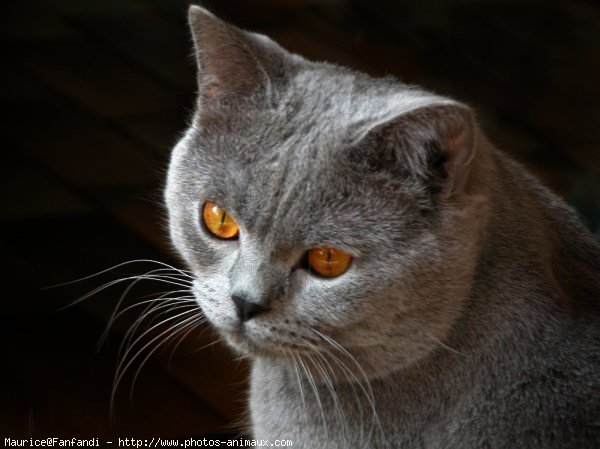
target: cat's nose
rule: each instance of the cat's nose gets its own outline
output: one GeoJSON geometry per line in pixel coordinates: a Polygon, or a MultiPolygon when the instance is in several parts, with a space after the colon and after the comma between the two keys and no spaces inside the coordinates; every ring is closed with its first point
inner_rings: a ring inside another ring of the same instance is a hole
{"type": "Polygon", "coordinates": [[[257,315],[270,309],[266,306],[259,303],[250,301],[247,295],[241,294],[233,294],[231,297],[235,305],[236,305],[238,317],[244,322],[245,322],[257,315]]]}

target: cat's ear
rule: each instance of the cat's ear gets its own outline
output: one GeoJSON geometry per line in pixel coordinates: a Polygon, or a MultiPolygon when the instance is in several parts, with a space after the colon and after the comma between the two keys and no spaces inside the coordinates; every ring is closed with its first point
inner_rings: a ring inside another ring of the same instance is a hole
{"type": "Polygon", "coordinates": [[[261,35],[243,31],[223,21],[205,9],[194,5],[189,8],[189,22],[194,42],[198,67],[198,84],[201,105],[212,102],[235,103],[255,94],[266,94],[271,85],[271,76],[277,76],[277,66],[281,64],[283,50],[269,39],[261,35]]]}
{"type": "Polygon", "coordinates": [[[386,122],[376,126],[367,133],[371,136],[371,147],[377,151],[376,159],[390,168],[390,163],[397,169],[407,172],[425,181],[432,191],[451,195],[464,189],[475,155],[477,134],[473,111],[466,106],[459,103],[446,102],[421,107],[401,114],[386,122]]]}

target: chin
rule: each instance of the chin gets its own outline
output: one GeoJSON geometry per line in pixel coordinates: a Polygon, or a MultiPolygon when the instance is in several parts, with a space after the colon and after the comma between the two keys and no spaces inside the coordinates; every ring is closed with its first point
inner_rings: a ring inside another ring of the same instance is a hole
{"type": "Polygon", "coordinates": [[[225,329],[218,327],[221,335],[230,348],[240,356],[250,358],[280,358],[285,356],[283,351],[277,345],[251,335],[247,328],[242,325],[239,325],[232,328],[225,329]]]}

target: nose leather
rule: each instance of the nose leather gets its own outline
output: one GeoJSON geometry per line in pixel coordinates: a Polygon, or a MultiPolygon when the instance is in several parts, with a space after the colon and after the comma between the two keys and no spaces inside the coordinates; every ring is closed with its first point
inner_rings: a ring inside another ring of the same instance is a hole
{"type": "Polygon", "coordinates": [[[241,321],[245,322],[249,320],[259,314],[269,310],[269,307],[263,305],[259,303],[250,301],[246,295],[240,294],[234,294],[230,297],[234,303],[236,307],[238,316],[241,321]]]}

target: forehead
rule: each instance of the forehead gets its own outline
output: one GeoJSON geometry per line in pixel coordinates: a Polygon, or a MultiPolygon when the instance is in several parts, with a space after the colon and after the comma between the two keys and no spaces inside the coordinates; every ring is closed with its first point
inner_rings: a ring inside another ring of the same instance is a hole
{"type": "Polygon", "coordinates": [[[240,134],[218,139],[218,144],[228,146],[219,150],[216,140],[210,151],[198,151],[199,163],[202,169],[199,189],[204,200],[214,201],[226,208],[247,233],[257,240],[278,248],[299,245],[317,246],[326,244],[341,247],[347,246],[362,251],[366,241],[365,230],[376,236],[391,238],[388,227],[398,213],[406,219],[408,215],[401,210],[409,205],[400,186],[393,186],[386,181],[368,178],[349,167],[344,159],[343,148],[340,143],[291,136],[284,141],[268,133],[260,138],[254,137],[252,143],[239,141],[240,134]]]}
{"type": "Polygon", "coordinates": [[[319,77],[314,75],[296,78],[288,90],[280,94],[278,100],[269,107],[249,107],[209,114],[200,125],[190,156],[197,160],[198,176],[206,199],[222,203],[249,232],[260,238],[276,235],[289,241],[312,239],[317,227],[320,239],[335,239],[343,234],[347,239],[352,232],[364,227],[370,220],[375,220],[374,226],[380,225],[388,215],[402,207],[402,189],[397,187],[391,200],[389,187],[373,181],[349,167],[346,160],[346,151],[361,132],[379,121],[386,119],[402,101],[409,103],[414,94],[401,92],[393,95],[372,84],[363,86],[353,77],[319,77]]]}
{"type": "Polygon", "coordinates": [[[259,235],[263,235],[276,229],[279,234],[298,228],[310,231],[304,224],[314,222],[311,215],[318,215],[321,222],[326,221],[330,210],[337,209],[339,214],[349,202],[356,198],[355,188],[360,180],[356,174],[346,168],[343,162],[343,146],[338,138],[324,139],[308,130],[295,128],[291,122],[282,127],[272,126],[263,115],[262,120],[255,120],[244,127],[217,139],[202,142],[203,149],[196,154],[203,169],[201,182],[203,192],[213,200],[221,203],[231,211],[247,230],[259,235]]]}

